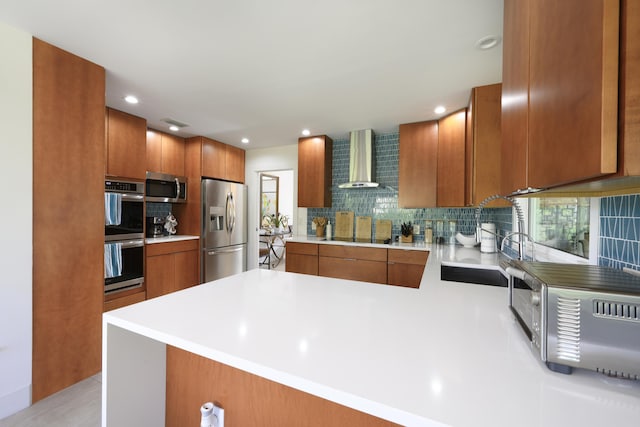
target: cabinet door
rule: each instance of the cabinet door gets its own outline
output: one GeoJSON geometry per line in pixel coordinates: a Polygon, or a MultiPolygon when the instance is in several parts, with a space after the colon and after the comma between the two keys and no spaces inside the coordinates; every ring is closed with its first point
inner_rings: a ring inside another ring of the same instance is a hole
{"type": "Polygon", "coordinates": [[[429,252],[424,251],[388,249],[388,270],[387,283],[391,285],[418,288],[420,284],[424,271],[425,266],[428,258],[429,252]]]}
{"type": "Polygon", "coordinates": [[[298,144],[298,207],[331,207],[332,163],[332,140],[326,136],[313,136],[315,137],[300,138],[298,144]]]}
{"type": "MultiPolygon", "coordinates": [[[[501,171],[502,167],[501,154],[501,84],[494,84],[473,88],[467,116],[467,147],[466,151],[467,163],[467,184],[468,188],[466,204],[473,207],[489,196],[501,193],[501,171]]],[[[492,202],[489,206],[508,206],[508,202],[500,199],[492,202]]]]}
{"type": "MultiPolygon", "coordinates": [[[[32,281],[33,336],[32,344],[32,402],[37,401],[99,372],[101,368],[101,315],[104,300],[103,249],[104,199],[105,69],[40,40],[33,38],[33,183],[9,183],[33,189],[33,202],[32,281]]],[[[5,349],[12,346],[3,336],[0,353],[5,357],[5,349]]],[[[2,204],[6,210],[21,200],[6,201],[2,204]]],[[[12,287],[6,272],[1,286],[12,287]]],[[[3,241],[7,251],[14,249],[6,237],[3,241]]],[[[12,151],[6,147],[3,155],[12,158],[12,151]]],[[[10,328],[3,315],[2,328],[10,328]]],[[[4,368],[1,381],[6,381],[4,368]]]]}
{"type": "Polygon", "coordinates": [[[162,172],[162,136],[160,132],[149,129],[146,133],[146,170],[152,172],[162,172]]]}
{"type": "Polygon", "coordinates": [[[438,141],[438,125],[437,120],[399,125],[399,175],[398,206],[402,208],[412,208],[435,207],[437,195],[437,163],[438,141]]]}
{"type": "Polygon", "coordinates": [[[146,272],[145,279],[147,291],[147,299],[167,294],[179,290],[175,284],[175,261],[173,253],[162,255],[152,256],[146,258],[146,272]]]}
{"type": "Polygon", "coordinates": [[[510,194],[519,189],[527,189],[527,149],[529,138],[529,119],[528,112],[529,90],[529,4],[531,0],[504,0],[503,53],[501,112],[502,141],[501,148],[501,194],[510,194]]]}
{"type": "Polygon", "coordinates": [[[161,160],[162,158],[161,172],[181,176],[185,176],[185,142],[183,138],[173,135],[162,133],[162,153],[161,160]]]}
{"type": "Polygon", "coordinates": [[[226,179],[230,180],[235,182],[244,183],[245,179],[245,150],[237,147],[227,145],[226,150],[226,179]]]}
{"type": "Polygon", "coordinates": [[[107,175],[144,180],[146,176],[146,120],[142,118],[109,108],[107,108],[107,167],[106,171],[107,175]]]}
{"type": "Polygon", "coordinates": [[[198,270],[199,255],[199,251],[187,251],[183,252],[174,253],[175,269],[175,286],[177,290],[184,289],[199,284],[199,268],[198,270]]]}
{"type": "Polygon", "coordinates": [[[617,130],[619,15],[619,0],[531,0],[530,23],[529,130],[528,161],[530,186],[544,188],[615,173],[617,169],[617,130]]]}
{"type": "Polygon", "coordinates": [[[466,110],[461,110],[439,120],[438,127],[438,152],[437,175],[437,205],[440,207],[461,207],[465,205],[465,142],[466,120],[466,110]]]}
{"type": "Polygon", "coordinates": [[[318,244],[314,244],[294,242],[288,242],[286,245],[286,258],[285,269],[287,272],[291,272],[314,275],[318,275],[318,244]]]}
{"type": "Polygon", "coordinates": [[[202,176],[212,178],[225,179],[226,175],[226,145],[217,141],[206,138],[202,138],[202,176]]]}

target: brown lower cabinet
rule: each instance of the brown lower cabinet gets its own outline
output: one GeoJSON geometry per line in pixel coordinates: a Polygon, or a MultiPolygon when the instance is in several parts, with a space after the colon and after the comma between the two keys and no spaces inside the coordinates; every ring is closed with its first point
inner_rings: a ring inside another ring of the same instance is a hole
{"type": "Polygon", "coordinates": [[[147,299],[163,295],[199,284],[199,240],[195,239],[174,242],[147,244],[146,251],[145,281],[147,299]]]}
{"type": "Polygon", "coordinates": [[[387,283],[391,285],[403,286],[407,287],[418,288],[420,284],[428,257],[429,252],[423,251],[400,249],[388,249],[387,283]]]}
{"type": "Polygon", "coordinates": [[[293,242],[288,242],[286,245],[286,256],[285,271],[290,272],[314,275],[318,275],[318,244],[313,244],[293,242]]]}
{"type": "Polygon", "coordinates": [[[166,371],[166,427],[178,426],[199,425],[200,413],[194,403],[213,401],[225,409],[225,424],[231,426],[305,426],[309,427],[332,426],[369,427],[398,426],[396,424],[264,378],[171,346],[167,346],[166,371]]]}
{"type": "Polygon", "coordinates": [[[288,242],[286,246],[286,271],[328,277],[417,288],[419,287],[427,260],[430,252],[417,250],[377,248],[349,245],[333,245],[297,242],[288,242]]]}
{"type": "Polygon", "coordinates": [[[375,283],[386,283],[387,273],[387,249],[379,248],[333,245],[321,245],[319,248],[318,267],[318,272],[320,276],[352,280],[365,281],[375,283]]]}

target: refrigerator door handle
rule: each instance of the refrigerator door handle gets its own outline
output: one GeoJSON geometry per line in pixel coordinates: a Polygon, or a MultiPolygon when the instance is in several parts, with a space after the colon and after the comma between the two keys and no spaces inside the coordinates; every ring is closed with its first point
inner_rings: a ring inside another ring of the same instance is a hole
{"type": "Polygon", "coordinates": [[[230,193],[231,209],[231,215],[230,219],[231,221],[231,225],[230,232],[233,232],[235,228],[236,218],[236,210],[235,201],[233,195],[233,193],[230,193]]]}
{"type": "Polygon", "coordinates": [[[225,224],[227,232],[230,232],[230,226],[231,228],[230,221],[230,201],[231,193],[227,193],[225,207],[225,224]]]}
{"type": "Polygon", "coordinates": [[[237,248],[225,250],[221,250],[207,251],[207,254],[210,255],[214,255],[230,253],[242,251],[245,248],[239,247],[241,248],[237,248]]]}

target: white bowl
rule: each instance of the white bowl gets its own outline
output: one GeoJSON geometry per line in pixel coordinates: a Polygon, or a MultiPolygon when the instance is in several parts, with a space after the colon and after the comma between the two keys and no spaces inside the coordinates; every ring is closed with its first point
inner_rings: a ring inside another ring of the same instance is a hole
{"type": "Polygon", "coordinates": [[[471,248],[477,245],[478,243],[476,240],[476,236],[475,234],[471,235],[463,235],[462,233],[458,232],[455,237],[457,241],[465,247],[467,248],[471,248]]]}

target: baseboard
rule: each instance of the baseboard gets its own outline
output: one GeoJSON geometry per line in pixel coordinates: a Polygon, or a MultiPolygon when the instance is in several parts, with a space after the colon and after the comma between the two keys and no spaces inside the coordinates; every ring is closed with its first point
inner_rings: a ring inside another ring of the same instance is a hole
{"type": "Polygon", "coordinates": [[[31,385],[28,386],[3,396],[0,396],[0,420],[16,413],[30,406],[31,404],[31,385]]]}

